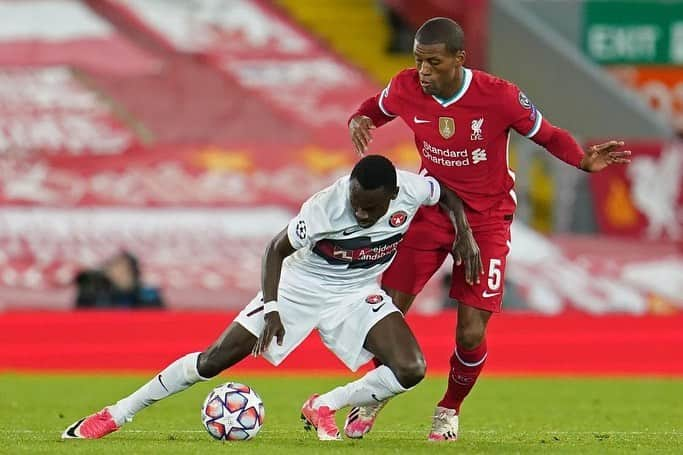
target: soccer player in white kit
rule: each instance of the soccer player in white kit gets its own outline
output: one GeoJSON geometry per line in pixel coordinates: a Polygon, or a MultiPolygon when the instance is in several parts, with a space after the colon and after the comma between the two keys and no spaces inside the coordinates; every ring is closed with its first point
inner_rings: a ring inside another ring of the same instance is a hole
{"type": "MultiPolygon", "coordinates": [[[[397,247],[417,210],[423,205],[441,204],[453,214],[454,223],[466,223],[461,202],[453,192],[444,189],[434,178],[397,170],[388,159],[378,155],[369,155],[358,162],[351,173],[307,200],[296,217],[268,245],[263,259],[262,290],[239,314],[218,339],[204,351],[187,354],[177,360],[132,394],[73,424],[64,431],[62,438],[97,439],[117,430],[141,410],[157,401],[217,375],[251,354],[261,355],[277,367],[315,328],[326,346],[353,372],[374,356],[384,364],[356,380],[322,395],[313,394],[303,405],[302,416],[305,426],[315,428],[320,440],[341,440],[335,420],[335,411],[347,406],[360,406],[379,402],[408,390],[424,379],[425,362],[420,348],[398,309],[378,285],[378,277],[391,263],[397,247]]],[[[477,244],[457,241],[453,249],[469,267],[479,261],[477,244]]]]}

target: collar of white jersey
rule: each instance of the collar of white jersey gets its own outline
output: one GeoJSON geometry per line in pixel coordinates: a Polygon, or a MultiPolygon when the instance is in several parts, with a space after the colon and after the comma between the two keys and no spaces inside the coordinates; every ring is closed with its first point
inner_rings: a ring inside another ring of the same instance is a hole
{"type": "Polygon", "coordinates": [[[461,67],[463,72],[463,79],[464,81],[460,89],[451,97],[447,99],[443,99],[436,96],[432,95],[433,99],[439,103],[443,107],[447,107],[455,103],[462,98],[469,88],[471,84],[473,78],[473,74],[471,70],[465,67],[461,67]]]}

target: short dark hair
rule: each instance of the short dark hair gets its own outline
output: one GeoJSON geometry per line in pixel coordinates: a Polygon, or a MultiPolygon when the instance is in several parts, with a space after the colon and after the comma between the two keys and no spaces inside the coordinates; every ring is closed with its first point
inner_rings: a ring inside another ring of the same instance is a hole
{"type": "Polygon", "coordinates": [[[351,173],[351,179],[356,179],[363,189],[368,190],[383,188],[389,193],[393,193],[396,189],[397,181],[396,170],[392,162],[384,156],[378,155],[367,155],[356,163],[351,173]]]}
{"type": "Polygon", "coordinates": [[[444,43],[448,52],[453,53],[464,49],[464,32],[461,26],[456,22],[451,19],[443,17],[436,17],[428,20],[419,28],[415,35],[415,39],[418,43],[427,45],[444,43]]]}

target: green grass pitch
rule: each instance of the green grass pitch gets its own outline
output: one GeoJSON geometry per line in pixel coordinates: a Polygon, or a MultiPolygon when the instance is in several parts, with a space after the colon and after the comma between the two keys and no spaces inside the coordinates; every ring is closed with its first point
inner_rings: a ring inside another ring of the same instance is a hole
{"type": "MultiPolygon", "coordinates": [[[[425,440],[433,407],[442,394],[445,378],[428,378],[415,389],[393,400],[383,411],[373,432],[361,441],[319,442],[313,433],[305,433],[299,420],[300,406],[312,392],[322,392],[347,381],[349,376],[334,377],[225,375],[208,383],[199,384],[142,412],[120,431],[98,441],[60,441],[61,431],[69,424],[130,392],[146,380],[144,376],[23,375],[4,374],[0,376],[0,454],[130,454],[143,453],[188,454],[227,453],[348,453],[354,452],[412,454],[456,449],[460,453],[536,453],[547,450],[563,453],[683,453],[683,379],[483,377],[461,410],[461,437],[455,444],[430,443],[425,440]],[[212,440],[202,429],[199,417],[199,406],[212,387],[229,379],[252,385],[261,395],[266,405],[266,422],[260,434],[253,441],[224,443],[212,440]]],[[[345,413],[340,411],[338,421],[342,424],[345,413]]]]}

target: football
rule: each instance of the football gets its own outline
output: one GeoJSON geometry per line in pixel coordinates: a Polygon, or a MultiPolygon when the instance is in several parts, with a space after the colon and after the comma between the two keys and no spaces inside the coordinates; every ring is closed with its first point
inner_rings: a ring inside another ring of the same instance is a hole
{"type": "Polygon", "coordinates": [[[209,394],[203,404],[201,410],[202,425],[214,439],[226,441],[247,440],[253,438],[261,429],[265,415],[264,405],[260,397],[253,389],[246,385],[238,383],[230,382],[214,388],[209,394]]]}

